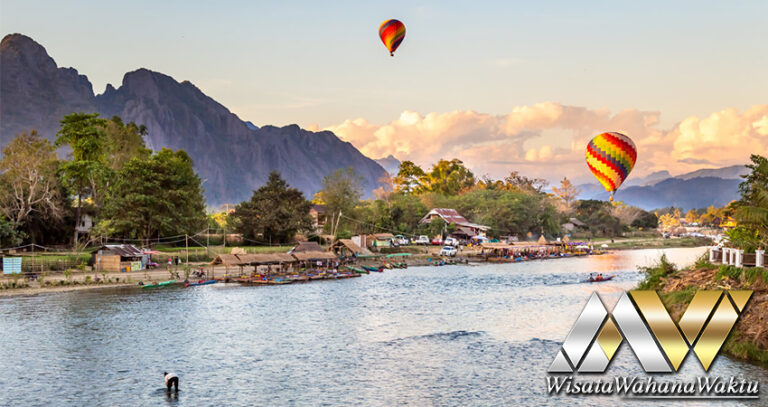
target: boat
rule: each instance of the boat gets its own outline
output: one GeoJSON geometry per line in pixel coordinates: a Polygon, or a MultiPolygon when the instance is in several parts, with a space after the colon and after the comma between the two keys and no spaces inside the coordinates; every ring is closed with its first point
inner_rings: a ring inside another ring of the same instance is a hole
{"type": "Polygon", "coordinates": [[[355,273],[360,274],[368,274],[371,272],[370,271],[365,269],[353,266],[348,265],[344,266],[349,270],[355,273]]]}
{"type": "Polygon", "coordinates": [[[185,283],[185,287],[197,286],[214,284],[218,281],[214,280],[200,280],[196,282],[191,282],[185,283]]]}
{"type": "Polygon", "coordinates": [[[166,281],[153,284],[147,284],[142,286],[143,289],[154,288],[159,288],[168,286],[175,283],[177,281],[175,280],[168,280],[170,281],[166,281]]]}
{"type": "Polygon", "coordinates": [[[585,282],[589,283],[598,282],[596,283],[608,281],[612,280],[615,276],[616,275],[611,275],[609,276],[605,276],[599,279],[596,279],[591,277],[584,281],[585,282]]]}
{"type": "Polygon", "coordinates": [[[364,266],[366,265],[362,266],[360,266],[364,269],[371,272],[383,272],[383,268],[379,267],[369,266],[364,266]]]}

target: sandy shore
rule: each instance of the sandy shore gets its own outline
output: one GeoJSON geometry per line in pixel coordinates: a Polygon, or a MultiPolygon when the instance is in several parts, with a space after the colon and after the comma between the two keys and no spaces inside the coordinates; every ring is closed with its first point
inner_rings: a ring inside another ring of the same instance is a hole
{"type": "Polygon", "coordinates": [[[16,289],[12,289],[0,290],[0,298],[23,296],[31,296],[43,294],[63,293],[64,292],[89,290],[119,287],[136,287],[137,283],[112,283],[110,284],[100,284],[84,285],[62,286],[36,287],[28,287],[16,289]]]}

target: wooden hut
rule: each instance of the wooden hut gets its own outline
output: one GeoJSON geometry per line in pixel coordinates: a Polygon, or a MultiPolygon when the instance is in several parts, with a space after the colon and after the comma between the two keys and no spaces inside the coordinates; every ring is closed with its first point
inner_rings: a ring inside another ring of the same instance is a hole
{"type": "Polygon", "coordinates": [[[149,257],[144,252],[132,245],[126,244],[120,245],[106,245],[102,246],[93,252],[92,257],[93,264],[96,270],[102,272],[126,272],[143,270],[149,257]]]}
{"type": "Polygon", "coordinates": [[[235,267],[239,269],[242,275],[242,271],[244,264],[237,255],[231,254],[221,254],[216,257],[210,264],[212,266],[217,266],[224,265],[228,276],[230,267],[235,267]]]}
{"type": "Polygon", "coordinates": [[[361,255],[368,256],[374,254],[366,248],[363,248],[350,239],[340,239],[328,249],[338,256],[342,258],[353,258],[361,255]]]}

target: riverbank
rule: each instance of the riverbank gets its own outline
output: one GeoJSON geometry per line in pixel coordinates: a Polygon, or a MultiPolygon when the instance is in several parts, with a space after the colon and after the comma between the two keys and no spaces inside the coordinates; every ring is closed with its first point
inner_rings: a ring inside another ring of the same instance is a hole
{"type": "Polygon", "coordinates": [[[639,288],[657,290],[661,298],[674,320],[678,320],[698,290],[753,290],[753,295],[723,347],[723,352],[735,358],[755,363],[768,364],[768,300],[768,270],[761,268],[739,268],[713,265],[703,258],[690,267],[680,270],[663,256],[655,265],[640,269],[647,273],[646,280],[641,283],[639,288]]]}

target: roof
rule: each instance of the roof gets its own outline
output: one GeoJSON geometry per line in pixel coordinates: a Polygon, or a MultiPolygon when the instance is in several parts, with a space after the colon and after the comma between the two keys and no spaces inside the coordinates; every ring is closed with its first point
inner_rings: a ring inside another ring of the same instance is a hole
{"type": "Polygon", "coordinates": [[[537,242],[537,243],[542,244],[547,244],[548,242],[544,235],[541,235],[537,242]]]}
{"type": "Polygon", "coordinates": [[[427,213],[420,221],[420,223],[426,223],[428,218],[432,215],[438,215],[448,223],[453,223],[459,226],[465,226],[473,228],[485,230],[490,229],[490,227],[483,225],[477,224],[470,222],[460,214],[455,209],[445,208],[434,208],[427,213]]]}
{"type": "Polygon", "coordinates": [[[378,233],[373,236],[378,240],[385,240],[394,238],[394,235],[391,233],[378,233]]]}
{"type": "Polygon", "coordinates": [[[574,217],[571,217],[568,221],[576,226],[584,227],[587,226],[585,223],[574,217]]]}
{"type": "Polygon", "coordinates": [[[106,250],[122,257],[141,257],[145,255],[141,250],[132,245],[128,244],[124,244],[120,245],[105,245],[97,250],[106,250]]]}
{"type": "Polygon", "coordinates": [[[350,239],[340,239],[332,246],[335,247],[344,246],[351,251],[359,255],[369,255],[373,253],[366,248],[362,248],[350,239]]]}
{"type": "Polygon", "coordinates": [[[326,208],[325,205],[314,204],[312,205],[311,205],[310,209],[315,211],[318,213],[324,213],[326,212],[326,208]]]}
{"type": "Polygon", "coordinates": [[[459,227],[451,234],[459,234],[468,236],[472,236],[476,235],[476,233],[470,229],[466,227],[459,227]]]}
{"type": "Polygon", "coordinates": [[[309,251],[305,252],[295,252],[291,255],[296,258],[296,260],[302,261],[317,260],[324,260],[337,259],[336,255],[330,252],[324,251],[309,251]]]}
{"type": "Polygon", "coordinates": [[[499,243],[484,242],[480,244],[483,249],[512,249],[514,246],[510,244],[498,242],[499,243]]]}
{"type": "Polygon", "coordinates": [[[323,248],[316,242],[311,242],[299,242],[297,246],[293,247],[289,253],[303,252],[312,251],[317,251],[322,252],[323,248]]]}
{"type": "Polygon", "coordinates": [[[260,264],[271,264],[291,262],[296,262],[295,258],[289,254],[281,253],[273,253],[267,254],[261,253],[263,254],[245,254],[237,256],[243,264],[257,265],[260,264]]]}
{"type": "Polygon", "coordinates": [[[228,265],[238,266],[243,264],[240,259],[236,255],[230,254],[221,254],[216,257],[210,264],[215,265],[221,264],[228,265]]]}

